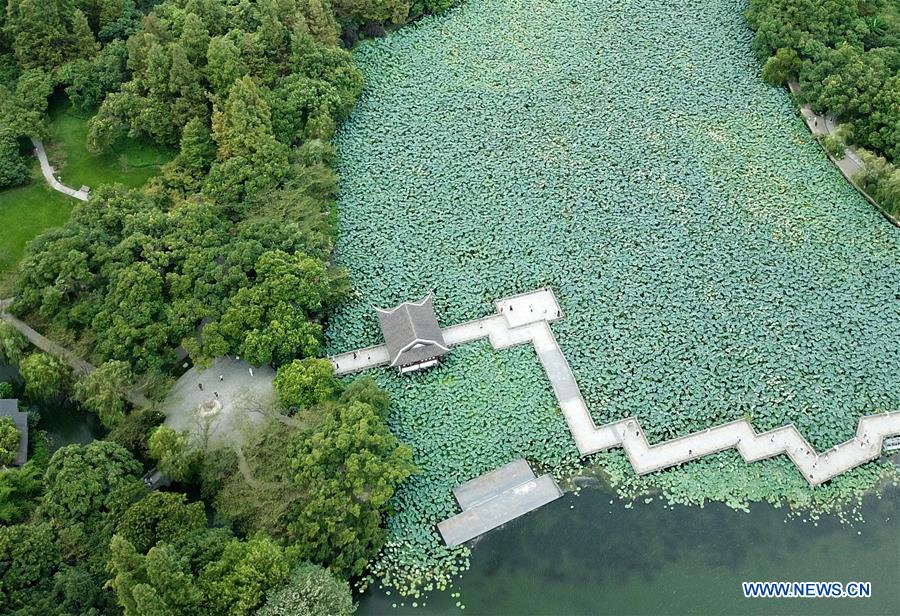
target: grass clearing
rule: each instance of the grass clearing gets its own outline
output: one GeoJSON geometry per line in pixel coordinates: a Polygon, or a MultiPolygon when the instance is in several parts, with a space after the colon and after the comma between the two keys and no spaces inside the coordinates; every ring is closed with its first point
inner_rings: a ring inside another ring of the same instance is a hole
{"type": "MultiPolygon", "coordinates": [[[[50,109],[51,137],[45,143],[49,159],[66,185],[76,189],[85,184],[94,190],[102,184],[119,183],[139,189],[148,179],[160,173],[160,167],[175,155],[170,149],[142,140],[123,139],[108,153],[97,155],[88,152],[86,144],[89,117],[78,115],[65,98],[53,98],[50,109]]],[[[0,296],[8,295],[11,290],[13,272],[28,242],[45,230],[65,223],[77,201],[49,188],[42,176],[36,158],[30,157],[28,164],[32,181],[27,185],[0,192],[0,292],[0,296]]]]}
{"type": "Polygon", "coordinates": [[[73,109],[66,98],[52,100],[50,111],[51,123],[51,136],[46,145],[50,162],[56,169],[64,184],[76,189],[85,184],[93,190],[103,184],[119,183],[132,188],[139,188],[150,178],[158,174],[161,166],[170,160],[175,155],[171,149],[140,139],[123,139],[116,143],[110,152],[96,155],[88,151],[86,145],[90,115],[84,115],[73,109]]]}
{"type": "Polygon", "coordinates": [[[46,229],[64,224],[68,219],[71,212],[77,201],[49,188],[40,173],[36,158],[29,162],[32,183],[21,187],[0,191],[0,296],[6,297],[9,293],[14,269],[24,251],[26,244],[46,229]]]}

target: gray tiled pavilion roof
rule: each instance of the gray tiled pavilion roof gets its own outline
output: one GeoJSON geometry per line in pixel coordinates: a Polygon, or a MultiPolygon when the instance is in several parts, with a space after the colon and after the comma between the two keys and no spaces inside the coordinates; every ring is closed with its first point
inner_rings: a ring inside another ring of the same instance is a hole
{"type": "Polygon", "coordinates": [[[23,412],[18,411],[18,399],[0,399],[0,417],[7,416],[11,417],[20,433],[20,439],[18,452],[12,464],[18,466],[24,464],[27,459],[28,441],[28,435],[27,414],[23,412]]]}
{"type": "Polygon", "coordinates": [[[418,302],[405,302],[390,310],[376,308],[379,320],[391,362],[390,366],[401,367],[429,360],[446,354],[449,350],[445,343],[433,309],[432,299],[430,294],[418,302]]]}

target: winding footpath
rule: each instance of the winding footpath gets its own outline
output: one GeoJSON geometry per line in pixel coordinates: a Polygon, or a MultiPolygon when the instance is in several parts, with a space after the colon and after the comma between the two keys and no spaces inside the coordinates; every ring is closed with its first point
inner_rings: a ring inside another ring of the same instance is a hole
{"type": "Polygon", "coordinates": [[[65,185],[58,181],[54,175],[54,170],[49,162],[42,142],[35,137],[31,137],[32,144],[34,145],[34,151],[40,163],[41,170],[44,177],[48,184],[55,190],[82,201],[87,201],[89,197],[88,191],[82,190],[76,190],[65,185]]]}
{"type": "MultiPolygon", "coordinates": [[[[47,338],[7,311],[14,298],[0,299],[0,319],[10,324],[16,329],[35,347],[66,362],[72,368],[74,376],[82,376],[93,372],[96,368],[92,364],[81,358],[76,354],[47,338]]],[[[142,393],[130,391],[124,396],[134,407],[149,407],[152,403],[142,393]]]]}
{"type": "MultiPolygon", "coordinates": [[[[622,446],[638,475],[647,474],[734,447],[748,463],[784,454],[796,465],[810,485],[817,486],[850,469],[879,457],[882,452],[884,438],[900,434],[900,410],[863,417],[859,420],[856,437],[821,453],[816,452],[792,424],[756,434],[748,420],[742,419],[653,445],[648,442],[636,416],[596,427],[569,365],[550,327],[550,323],[564,317],[551,290],[544,289],[496,301],[497,314],[442,329],[445,341],[450,347],[485,338],[498,350],[526,343],[532,344],[550,382],[580,454],[584,457],[615,447],[622,446]]],[[[387,349],[381,345],[331,357],[337,375],[344,375],[389,363],[387,349]]]]}
{"type": "MultiPolygon", "coordinates": [[[[833,156],[822,146],[826,155],[839,170],[849,183],[890,222],[896,226],[900,227],[900,220],[889,213],[854,180],[855,176],[865,169],[865,164],[852,147],[844,147],[842,159],[838,159],[833,156]]],[[[817,138],[833,135],[838,131],[837,121],[834,115],[825,116],[814,112],[809,104],[801,104],[800,113],[812,135],[817,138]]],[[[788,81],[788,89],[793,94],[799,94],[801,90],[798,84],[793,81],[788,81]]]]}

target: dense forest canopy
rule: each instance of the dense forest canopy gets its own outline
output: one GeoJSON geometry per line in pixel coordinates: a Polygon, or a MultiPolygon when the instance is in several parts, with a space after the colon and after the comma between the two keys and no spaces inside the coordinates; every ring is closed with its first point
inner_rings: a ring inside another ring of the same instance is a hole
{"type": "Polygon", "coordinates": [[[91,123],[90,146],[105,149],[126,133],[178,146],[180,154],[159,179],[142,192],[106,187],[75,212],[69,224],[44,235],[32,246],[23,264],[16,310],[36,314],[92,344],[98,361],[123,360],[139,372],[167,369],[175,348],[182,344],[195,356],[241,354],[258,364],[321,352],[321,327],[316,321],[348,289],[342,275],[327,264],[335,234],[332,199],[335,188],[328,143],[337,122],[349,112],[362,84],[347,52],[336,47],[338,28],[334,15],[319,2],[224,3],[189,1],[156,5],[124,46],[129,80],[107,95],[91,123]],[[202,322],[210,333],[199,340],[195,334],[202,322]],[[271,332],[277,314],[282,327],[271,332]]]}
{"type": "Polygon", "coordinates": [[[882,153],[893,159],[900,157],[900,7],[892,0],[751,0],[746,18],[757,33],[752,46],[764,61],[764,76],[777,84],[791,79],[799,80],[805,98],[812,103],[815,110],[834,114],[851,127],[853,141],[882,153]]]}
{"type": "MultiPolygon", "coordinates": [[[[336,234],[331,137],[361,91],[362,78],[342,44],[404,22],[410,14],[450,4],[391,0],[169,0],[8,0],[0,13],[0,188],[28,181],[26,136],[46,137],[48,98],[65,96],[76,109],[92,115],[87,146],[97,152],[110,149],[127,136],[173,146],[179,154],[142,190],[103,185],[75,209],[69,222],[36,238],[21,263],[14,310],[67,342],[99,366],[82,376],[58,359],[33,350],[15,330],[0,321],[0,362],[17,365],[23,382],[3,385],[3,394],[18,397],[31,418],[31,451],[25,467],[0,470],[0,612],[22,614],[317,614],[350,614],[354,608],[346,578],[359,575],[385,542],[384,519],[394,487],[413,471],[410,453],[384,426],[387,397],[369,380],[347,386],[335,379],[329,362],[291,364],[292,359],[321,355],[323,317],[350,290],[346,274],[329,263],[336,234]],[[279,377],[280,407],[270,411],[294,417],[289,428],[274,419],[254,436],[246,460],[255,478],[242,471],[232,448],[213,448],[163,426],[159,410],[130,407],[125,395],[139,385],[153,396],[175,363],[179,346],[199,362],[224,354],[240,355],[254,364],[287,365],[279,377]],[[39,428],[41,411],[69,400],[96,414],[108,433],[103,441],[63,447],[50,456],[49,443],[39,428]],[[202,496],[215,517],[210,525],[203,503],[176,492],[150,492],[139,477],[154,465],[202,496]],[[300,395],[309,382],[320,396],[300,395]]],[[[1,425],[3,455],[18,432],[1,425]]]]}

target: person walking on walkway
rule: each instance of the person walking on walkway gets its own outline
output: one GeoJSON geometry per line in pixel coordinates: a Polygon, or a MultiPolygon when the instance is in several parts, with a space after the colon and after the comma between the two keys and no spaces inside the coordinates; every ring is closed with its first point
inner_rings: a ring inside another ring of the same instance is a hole
{"type": "Polygon", "coordinates": [[[198,383],[198,387],[200,391],[203,391],[203,385],[202,383],[198,383]]]}

